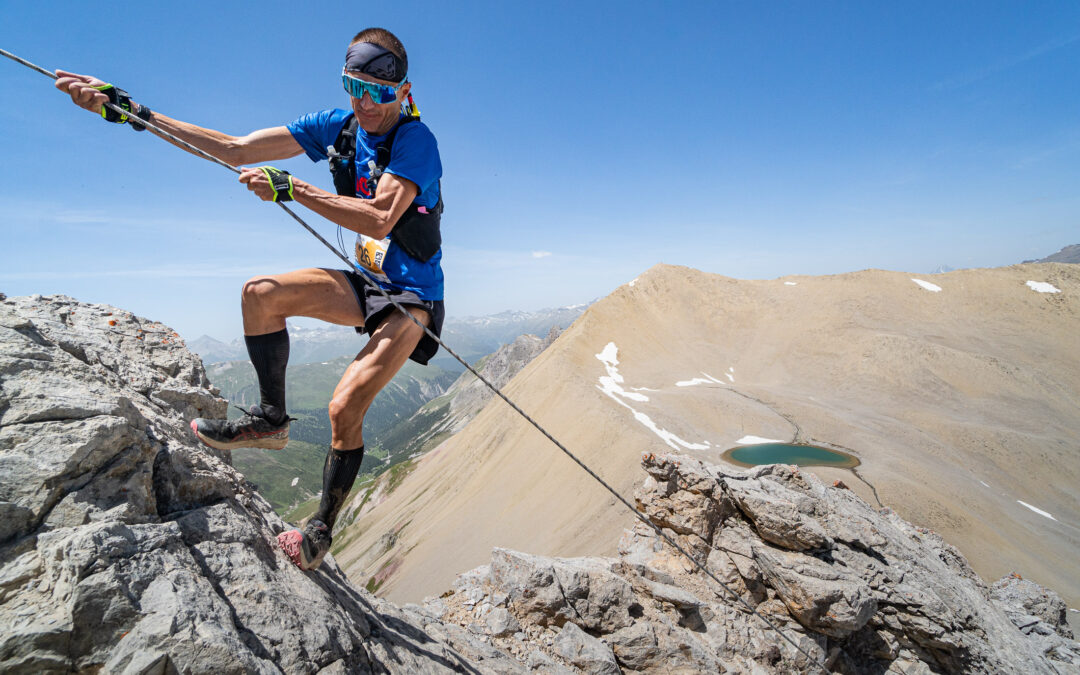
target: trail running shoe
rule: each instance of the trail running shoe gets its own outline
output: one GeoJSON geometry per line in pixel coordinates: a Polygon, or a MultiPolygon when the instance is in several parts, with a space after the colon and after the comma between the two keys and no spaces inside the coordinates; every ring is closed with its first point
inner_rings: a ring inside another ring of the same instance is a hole
{"type": "Polygon", "coordinates": [[[311,519],[302,532],[296,528],[278,535],[278,543],[289,559],[301,569],[306,570],[314,570],[321,564],[322,560],[330,548],[332,540],[329,527],[319,520],[311,519]]]}
{"type": "Polygon", "coordinates": [[[282,423],[276,424],[267,419],[259,406],[253,406],[241,418],[232,421],[197,418],[193,420],[190,425],[195,434],[204,444],[218,449],[227,450],[238,448],[258,448],[278,450],[283,449],[288,442],[288,434],[290,418],[286,417],[282,423]]]}

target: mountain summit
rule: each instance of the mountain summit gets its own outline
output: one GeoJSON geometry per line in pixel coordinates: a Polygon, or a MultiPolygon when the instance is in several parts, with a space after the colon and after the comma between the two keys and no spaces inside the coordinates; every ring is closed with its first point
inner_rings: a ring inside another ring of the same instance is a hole
{"type": "MultiPolygon", "coordinates": [[[[809,468],[826,482],[841,479],[872,504],[878,499],[908,520],[939,532],[963,552],[979,575],[993,580],[1014,570],[1059,590],[1072,607],[1080,603],[1080,582],[1075,571],[1080,548],[1075,529],[1080,520],[1080,465],[1076,453],[1080,430],[1080,266],[1050,263],[955,271],[930,277],[874,269],[824,277],[791,276],[773,280],[739,280],[676,266],[658,265],[594,304],[505,387],[506,394],[625,496],[640,480],[637,457],[643,452],[677,452],[719,465],[726,450],[759,439],[816,444],[847,451],[862,461],[856,477],[844,469],[809,468]]],[[[381,582],[380,595],[402,602],[443,591],[455,571],[481,565],[494,545],[560,556],[613,555],[615,543],[607,534],[631,524],[631,517],[561,452],[499,400],[492,401],[464,429],[420,460],[392,494],[349,527],[351,542],[337,557],[353,577],[381,582]]]]}

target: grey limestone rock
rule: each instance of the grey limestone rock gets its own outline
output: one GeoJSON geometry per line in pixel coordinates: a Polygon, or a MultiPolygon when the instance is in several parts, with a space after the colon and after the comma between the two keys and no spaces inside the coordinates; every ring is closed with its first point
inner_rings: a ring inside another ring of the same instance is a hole
{"type": "Polygon", "coordinates": [[[563,625],[568,621],[576,622],[588,629],[608,632],[630,624],[629,608],[633,603],[633,593],[630,583],[610,570],[610,562],[595,558],[573,559],[558,559],[524,554],[503,549],[494,549],[490,573],[493,585],[508,596],[509,601],[522,620],[541,625],[563,625]]]}
{"type": "Polygon", "coordinates": [[[1002,608],[1012,623],[1025,635],[1037,644],[1040,651],[1055,662],[1070,664],[1076,668],[1075,672],[1080,673],[1080,649],[1073,639],[1073,633],[1067,622],[1067,607],[1063,600],[1054,592],[1016,574],[1010,574],[995,582],[991,588],[991,601],[1002,608]]]}
{"type": "Polygon", "coordinates": [[[81,304],[69,298],[33,296],[0,300],[0,671],[11,673],[75,672],[354,673],[527,672],[520,661],[458,628],[383,601],[351,585],[330,555],[318,571],[305,573],[291,564],[277,546],[276,535],[288,527],[230,464],[228,453],[214,452],[198,443],[187,426],[192,416],[222,417],[226,406],[208,383],[202,366],[171,329],[109,306],[81,304]]]}
{"type": "Polygon", "coordinates": [[[555,642],[555,650],[560,656],[587,673],[599,675],[619,675],[621,671],[611,649],[596,638],[591,636],[586,633],[574,623],[568,623],[563,626],[555,642]]]}
{"type": "Polygon", "coordinates": [[[1004,580],[992,592],[974,573],[960,554],[937,535],[904,521],[887,509],[875,510],[848,490],[829,488],[793,467],[778,465],[734,472],[682,457],[646,455],[643,464],[648,476],[635,496],[642,511],[672,538],[706,548],[690,548],[727,589],[700,573],[645,524],[637,523],[619,539],[618,558],[561,559],[495,549],[491,564],[462,575],[454,593],[439,600],[444,621],[471,622],[467,609],[477,593],[487,602],[498,594],[522,628],[511,637],[493,638],[495,644],[538,661],[541,654],[584,672],[688,673],[707,672],[763,673],[820,672],[819,663],[833,673],[924,673],[953,672],[1038,673],[1076,672],[1076,643],[1067,637],[1057,597],[1037,585],[1004,580]]]}

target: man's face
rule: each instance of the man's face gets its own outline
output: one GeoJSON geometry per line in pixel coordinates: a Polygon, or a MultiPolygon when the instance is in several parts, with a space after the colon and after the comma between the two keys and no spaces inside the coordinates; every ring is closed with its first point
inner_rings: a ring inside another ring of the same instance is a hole
{"type": "MultiPolygon", "coordinates": [[[[384,104],[380,104],[373,101],[369,93],[365,92],[361,99],[350,95],[352,109],[362,129],[369,132],[378,131],[389,122],[397,119],[402,101],[406,98],[411,87],[411,83],[407,82],[398,88],[395,100],[384,104]]],[[[367,74],[354,71],[345,71],[349,75],[366,82],[393,87],[398,83],[372,77],[367,74]]]]}

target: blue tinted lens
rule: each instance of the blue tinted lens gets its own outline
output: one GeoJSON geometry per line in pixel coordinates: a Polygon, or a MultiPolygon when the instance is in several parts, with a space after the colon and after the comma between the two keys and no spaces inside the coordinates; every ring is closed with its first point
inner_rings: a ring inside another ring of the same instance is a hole
{"type": "Polygon", "coordinates": [[[380,104],[390,103],[396,100],[397,90],[395,87],[367,82],[343,73],[343,82],[345,90],[352,96],[361,99],[366,91],[373,102],[380,104]]]}

